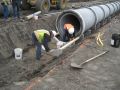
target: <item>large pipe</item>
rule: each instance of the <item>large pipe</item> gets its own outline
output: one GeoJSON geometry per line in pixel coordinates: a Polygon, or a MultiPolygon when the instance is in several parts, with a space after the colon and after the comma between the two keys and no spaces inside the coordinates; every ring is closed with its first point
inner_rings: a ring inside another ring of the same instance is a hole
{"type": "Polygon", "coordinates": [[[94,16],[96,19],[95,23],[96,21],[95,25],[96,24],[103,20],[105,16],[105,14],[104,9],[98,6],[91,6],[93,7],[88,7],[94,12],[94,16]]]}
{"type": "Polygon", "coordinates": [[[118,11],[120,8],[119,3],[115,2],[115,3],[117,6],[118,11]]]}
{"type": "Polygon", "coordinates": [[[104,19],[108,17],[110,14],[110,8],[108,6],[104,5],[99,5],[99,7],[103,8],[104,14],[104,16],[105,14],[104,19]]]}
{"type": "Polygon", "coordinates": [[[64,25],[65,23],[69,23],[73,24],[77,33],[79,32],[79,35],[83,34],[86,31],[90,29],[94,26],[96,25],[105,19],[109,17],[119,11],[120,11],[120,2],[117,1],[117,2],[107,4],[103,5],[94,6],[85,8],[77,9],[72,9],[62,12],[59,16],[56,21],[56,26],[57,30],[59,33],[61,37],[62,37],[62,36],[64,33],[64,25]]]}

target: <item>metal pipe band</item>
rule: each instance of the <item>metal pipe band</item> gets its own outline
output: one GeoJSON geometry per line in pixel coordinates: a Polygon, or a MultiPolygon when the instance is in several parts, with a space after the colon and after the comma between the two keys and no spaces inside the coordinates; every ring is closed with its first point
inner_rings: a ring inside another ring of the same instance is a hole
{"type": "Polygon", "coordinates": [[[110,14],[111,16],[114,12],[114,9],[113,5],[109,4],[105,4],[110,8],[110,14]]]}
{"type": "Polygon", "coordinates": [[[119,2],[114,2],[117,4],[118,10],[120,9],[120,6],[119,2]]]}
{"type": "Polygon", "coordinates": [[[97,20],[96,19],[96,24],[103,20],[105,16],[104,10],[100,7],[98,6],[91,6],[93,7],[88,7],[90,8],[95,12],[97,20]]]}
{"type": "Polygon", "coordinates": [[[118,11],[117,10],[117,5],[115,3],[111,3],[111,6],[112,4],[114,8],[114,12],[118,11]]]}

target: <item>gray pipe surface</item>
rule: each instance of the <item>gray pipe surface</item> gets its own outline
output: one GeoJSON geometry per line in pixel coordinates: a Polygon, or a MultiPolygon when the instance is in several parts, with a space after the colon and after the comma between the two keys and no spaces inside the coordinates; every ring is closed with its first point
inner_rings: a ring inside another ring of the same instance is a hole
{"type": "Polygon", "coordinates": [[[69,23],[73,24],[77,33],[79,32],[79,35],[83,34],[83,33],[99,23],[105,19],[119,11],[120,11],[120,2],[117,1],[115,2],[103,5],[91,6],[91,7],[76,9],[72,9],[62,12],[58,17],[56,21],[56,26],[57,30],[62,38],[63,35],[64,33],[64,25],[65,23],[69,23]]]}

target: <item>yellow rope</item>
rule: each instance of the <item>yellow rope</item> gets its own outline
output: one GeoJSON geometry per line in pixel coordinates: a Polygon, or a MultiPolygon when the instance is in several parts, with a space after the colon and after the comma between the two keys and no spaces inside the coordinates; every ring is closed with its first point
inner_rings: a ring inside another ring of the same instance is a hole
{"type": "Polygon", "coordinates": [[[103,40],[101,38],[103,37],[104,33],[102,31],[101,33],[99,32],[96,38],[96,42],[98,46],[99,45],[101,47],[105,46],[104,45],[103,40]]]}

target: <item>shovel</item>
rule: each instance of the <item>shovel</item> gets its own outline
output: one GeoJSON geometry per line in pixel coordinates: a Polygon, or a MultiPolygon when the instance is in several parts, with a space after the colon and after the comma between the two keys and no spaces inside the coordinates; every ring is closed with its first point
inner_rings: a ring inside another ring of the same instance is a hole
{"type": "Polygon", "coordinates": [[[76,41],[81,37],[77,37],[71,41],[67,43],[63,46],[57,49],[52,49],[50,52],[52,55],[57,57],[61,55],[62,54],[64,49],[65,49],[76,41]]]}
{"type": "Polygon", "coordinates": [[[71,63],[71,65],[70,66],[74,68],[82,69],[84,67],[82,66],[89,62],[103,55],[107,53],[109,51],[104,51],[104,52],[93,57],[87,60],[80,64],[79,65],[75,63],[71,63]]]}

